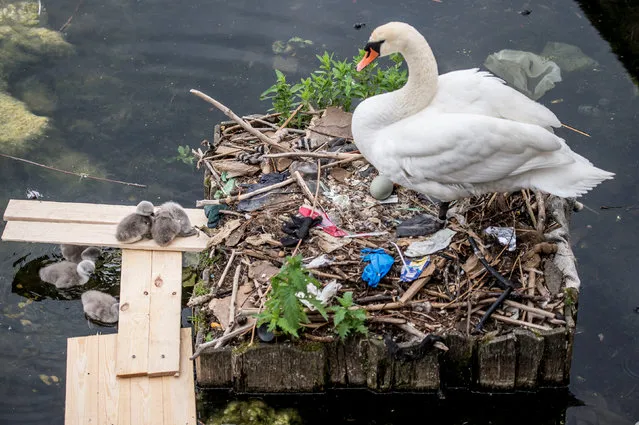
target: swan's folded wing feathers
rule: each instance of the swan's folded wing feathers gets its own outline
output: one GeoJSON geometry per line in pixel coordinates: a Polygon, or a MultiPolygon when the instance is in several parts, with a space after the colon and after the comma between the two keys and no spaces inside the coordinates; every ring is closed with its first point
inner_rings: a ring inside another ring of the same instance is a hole
{"type": "Polygon", "coordinates": [[[438,91],[428,108],[445,113],[467,113],[484,115],[538,125],[546,128],[553,127],[560,127],[561,123],[553,112],[541,104],[530,99],[490,73],[476,68],[450,72],[439,76],[438,83],[438,91]]]}
{"type": "Polygon", "coordinates": [[[570,155],[560,153],[565,145],[562,140],[540,127],[496,118],[462,114],[438,114],[428,116],[412,117],[390,126],[383,130],[383,143],[378,143],[375,150],[375,155],[380,158],[395,158],[392,163],[387,161],[389,172],[400,172],[411,182],[426,179],[447,184],[484,183],[499,180],[509,176],[515,176],[534,169],[552,167],[574,162],[570,155]]]}

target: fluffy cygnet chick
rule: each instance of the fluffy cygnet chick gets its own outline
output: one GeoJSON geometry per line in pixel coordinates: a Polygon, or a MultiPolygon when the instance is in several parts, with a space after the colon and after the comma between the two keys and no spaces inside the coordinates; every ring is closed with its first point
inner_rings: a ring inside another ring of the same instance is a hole
{"type": "Polygon", "coordinates": [[[172,217],[169,211],[160,209],[153,219],[152,232],[153,239],[159,246],[166,246],[177,237],[181,230],[181,226],[180,222],[172,217]]]}
{"type": "Polygon", "coordinates": [[[191,236],[197,234],[197,232],[191,223],[189,218],[186,212],[182,206],[174,202],[166,202],[159,207],[159,211],[167,211],[173,219],[178,221],[180,225],[180,230],[178,236],[184,237],[191,236]]]}
{"type": "Polygon", "coordinates": [[[90,290],[83,293],[81,297],[84,311],[88,318],[95,321],[107,324],[112,324],[118,322],[119,312],[119,302],[111,295],[94,290],[90,290]]]}
{"type": "Polygon", "coordinates": [[[68,261],[64,261],[46,266],[39,270],[39,275],[42,281],[53,284],[58,288],[67,288],[79,285],[84,285],[89,279],[91,274],[93,274],[95,270],[95,264],[89,260],[83,260],[78,264],[68,261]]]}
{"type": "Polygon", "coordinates": [[[83,260],[89,260],[94,262],[98,259],[102,252],[100,248],[89,246],[62,244],[60,246],[63,257],[68,261],[75,263],[79,263],[83,260]]]}
{"type": "Polygon", "coordinates": [[[135,213],[129,215],[122,219],[118,225],[116,231],[116,239],[121,242],[126,243],[132,243],[140,240],[144,238],[151,238],[151,232],[152,218],[154,211],[154,207],[152,203],[147,201],[142,201],[137,206],[135,213]]]}

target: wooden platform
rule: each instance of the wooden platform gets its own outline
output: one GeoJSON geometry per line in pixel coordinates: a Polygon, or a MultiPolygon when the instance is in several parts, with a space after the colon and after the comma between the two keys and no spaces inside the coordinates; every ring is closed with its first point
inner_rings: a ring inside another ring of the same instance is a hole
{"type": "MultiPolygon", "coordinates": [[[[168,246],[162,247],[151,240],[145,240],[130,244],[123,244],[115,239],[115,228],[121,219],[135,211],[135,206],[106,205],[41,201],[10,200],[3,218],[7,223],[1,240],[10,241],[86,245],[161,251],[193,251],[198,252],[206,248],[208,237],[202,234],[184,238],[178,237],[168,246]]],[[[193,225],[201,227],[208,220],[201,209],[185,209],[193,225]]]]}
{"type": "Polygon", "coordinates": [[[193,362],[188,359],[191,355],[191,328],[183,328],[181,332],[181,346],[179,376],[122,378],[117,378],[114,373],[116,366],[116,335],[100,335],[68,339],[67,358],[66,407],[65,425],[103,424],[108,425],[137,425],[141,424],[164,425],[196,425],[193,362]]]}
{"type": "MultiPolygon", "coordinates": [[[[65,424],[146,425],[196,424],[193,371],[191,329],[181,329],[182,251],[200,251],[206,248],[209,237],[203,234],[186,238],[176,238],[168,247],[161,247],[150,239],[132,244],[122,244],[115,239],[115,230],[118,222],[125,216],[134,212],[136,206],[129,206],[10,200],[3,218],[8,221],[1,239],[9,241],[59,243],[122,248],[122,258],[118,334],[72,338],[68,340],[67,363],[67,390],[65,424]]],[[[207,222],[202,210],[186,209],[193,225],[202,226],[207,222]]]]}

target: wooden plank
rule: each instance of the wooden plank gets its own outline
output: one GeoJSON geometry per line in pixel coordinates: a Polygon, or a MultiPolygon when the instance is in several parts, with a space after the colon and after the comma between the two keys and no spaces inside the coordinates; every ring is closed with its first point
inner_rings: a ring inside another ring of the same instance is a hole
{"type": "Polygon", "coordinates": [[[99,357],[98,336],[88,336],[90,337],[71,338],[67,339],[67,372],[65,418],[65,425],[85,425],[91,423],[98,423],[98,390],[99,368],[99,357]]]}
{"type": "Polygon", "coordinates": [[[152,261],[152,251],[122,249],[119,327],[117,337],[117,351],[116,372],[118,377],[147,375],[148,370],[148,348],[149,326],[150,292],[152,261]]]}
{"type": "Polygon", "coordinates": [[[134,425],[131,421],[131,378],[117,378],[119,385],[118,417],[117,425],[134,425]]]}
{"type": "Polygon", "coordinates": [[[152,251],[152,259],[150,313],[149,342],[149,357],[148,372],[149,376],[173,375],[179,373],[180,359],[180,331],[181,309],[182,269],[182,252],[168,252],[152,251]]]}
{"type": "Polygon", "coordinates": [[[161,378],[152,378],[145,376],[129,378],[131,387],[130,397],[131,397],[130,423],[138,425],[164,425],[164,417],[163,412],[164,408],[163,401],[163,383],[161,378]]]}
{"type": "MultiPolygon", "coordinates": [[[[30,221],[87,223],[100,224],[116,224],[127,215],[135,211],[136,205],[118,205],[40,201],[11,199],[8,204],[4,214],[4,221],[30,221]]],[[[184,208],[194,226],[205,226],[207,219],[202,209],[184,208]]]]}
{"type": "Polygon", "coordinates": [[[164,424],[169,425],[196,425],[195,384],[194,385],[193,363],[190,359],[192,352],[192,343],[191,328],[181,328],[180,371],[179,376],[168,376],[162,377],[165,404],[164,405],[164,424]]]}
{"type": "Polygon", "coordinates": [[[205,249],[209,238],[202,233],[189,237],[177,237],[169,246],[161,247],[152,240],[144,240],[131,244],[123,244],[115,238],[116,225],[112,224],[64,223],[22,221],[10,221],[6,224],[1,240],[9,241],[32,242],[59,244],[89,245],[113,247],[125,249],[166,251],[193,251],[198,252],[205,249]]]}
{"type": "Polygon", "coordinates": [[[109,335],[101,335],[99,338],[99,374],[98,378],[99,382],[98,421],[98,425],[114,425],[118,423],[119,400],[119,383],[115,373],[116,349],[116,343],[117,337],[114,333],[109,335]]]}

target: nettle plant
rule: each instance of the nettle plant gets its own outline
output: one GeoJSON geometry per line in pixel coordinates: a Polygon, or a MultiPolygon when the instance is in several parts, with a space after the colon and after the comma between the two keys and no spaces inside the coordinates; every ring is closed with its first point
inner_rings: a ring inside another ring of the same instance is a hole
{"type": "Polygon", "coordinates": [[[279,273],[271,279],[271,289],[267,296],[267,300],[264,306],[264,311],[257,316],[258,325],[267,324],[270,331],[279,331],[286,335],[297,338],[304,327],[303,325],[310,322],[306,313],[306,309],[300,298],[308,301],[325,320],[329,321],[328,311],[332,313],[332,326],[335,333],[343,340],[354,333],[368,334],[365,324],[366,316],[365,310],[353,309],[352,292],[346,292],[343,296],[337,298],[338,304],[327,308],[321,302],[308,292],[308,284],[320,289],[322,285],[303,268],[301,256],[287,258],[279,273]]]}
{"type": "MultiPolygon", "coordinates": [[[[356,71],[356,66],[365,53],[362,49],[359,55],[350,60],[341,61],[334,59],[334,55],[326,52],[322,55],[317,57],[320,63],[319,69],[312,72],[308,78],[302,78],[297,84],[291,84],[286,80],[286,76],[279,70],[275,70],[276,76],[276,83],[262,93],[260,99],[272,101],[272,111],[280,113],[282,121],[289,117],[291,112],[301,104],[304,110],[321,109],[331,106],[340,106],[346,111],[351,111],[354,102],[372,96],[401,88],[407,82],[407,71],[402,68],[403,60],[400,55],[390,55],[393,65],[383,70],[376,61],[369,65],[360,72],[356,71]]],[[[300,117],[294,124],[301,126],[303,122],[300,117]]]]}

